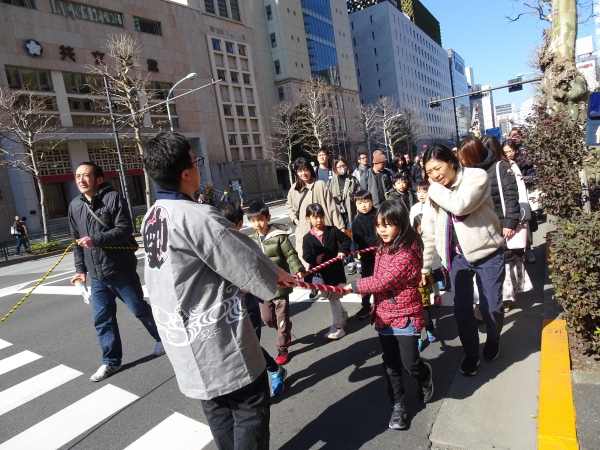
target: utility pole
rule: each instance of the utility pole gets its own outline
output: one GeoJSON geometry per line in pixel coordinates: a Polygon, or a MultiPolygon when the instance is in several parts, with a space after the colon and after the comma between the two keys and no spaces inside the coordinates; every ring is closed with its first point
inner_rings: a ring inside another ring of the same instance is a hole
{"type": "Polygon", "coordinates": [[[451,88],[453,107],[453,114],[455,122],[456,140],[456,147],[458,147],[460,140],[458,125],[456,109],[456,101],[455,94],[454,81],[453,74],[452,59],[451,55],[448,55],[449,68],[450,72],[451,84],[451,88]]]}

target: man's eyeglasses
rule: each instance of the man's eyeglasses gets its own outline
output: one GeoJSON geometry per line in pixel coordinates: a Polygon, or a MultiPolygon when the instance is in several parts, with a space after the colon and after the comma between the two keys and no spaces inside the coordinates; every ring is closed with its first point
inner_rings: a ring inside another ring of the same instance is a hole
{"type": "Polygon", "coordinates": [[[366,156],[362,156],[358,158],[359,160],[366,159],[368,158],[366,156]]]}
{"type": "Polygon", "coordinates": [[[204,166],[204,162],[205,158],[202,156],[196,156],[198,157],[194,157],[194,159],[193,163],[194,163],[200,168],[204,166]]]}

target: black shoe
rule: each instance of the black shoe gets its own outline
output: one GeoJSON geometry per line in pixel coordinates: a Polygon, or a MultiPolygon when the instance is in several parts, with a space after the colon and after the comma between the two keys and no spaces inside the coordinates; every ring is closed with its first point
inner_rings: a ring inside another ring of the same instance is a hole
{"type": "Polygon", "coordinates": [[[492,361],[496,359],[499,355],[499,339],[495,340],[488,340],[485,344],[483,350],[483,358],[487,361],[492,361]]]}
{"type": "Polygon", "coordinates": [[[406,428],[407,411],[404,403],[398,403],[393,406],[393,411],[389,423],[389,428],[398,430],[406,428]]]}
{"type": "Polygon", "coordinates": [[[309,293],[309,298],[312,299],[316,298],[318,296],[318,292],[320,291],[315,290],[311,290],[310,295],[309,293]]]}
{"type": "Polygon", "coordinates": [[[356,313],[356,317],[359,319],[363,319],[367,317],[371,314],[372,308],[371,306],[364,306],[356,313]]]}
{"type": "Polygon", "coordinates": [[[427,379],[424,381],[419,381],[419,385],[418,396],[420,400],[424,403],[428,403],[433,398],[434,388],[432,380],[432,367],[427,363],[423,363],[427,366],[429,373],[427,379]]]}
{"type": "Polygon", "coordinates": [[[470,356],[466,355],[461,364],[460,370],[463,375],[470,376],[474,376],[480,363],[478,356],[470,356]]]}

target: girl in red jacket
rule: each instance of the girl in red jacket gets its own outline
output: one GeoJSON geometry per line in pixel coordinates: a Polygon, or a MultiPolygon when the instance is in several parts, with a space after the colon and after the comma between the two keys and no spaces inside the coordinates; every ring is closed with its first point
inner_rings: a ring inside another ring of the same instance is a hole
{"type": "Polygon", "coordinates": [[[423,307],[420,294],[418,290],[423,262],[422,252],[423,244],[419,235],[410,225],[408,209],[400,202],[394,201],[386,201],[381,204],[376,217],[376,229],[378,236],[378,247],[375,259],[375,267],[373,276],[359,279],[348,285],[339,285],[349,292],[355,292],[362,295],[373,294],[375,304],[371,316],[371,323],[375,323],[375,328],[378,333],[383,352],[383,364],[393,410],[388,426],[393,429],[406,429],[407,413],[405,402],[405,392],[402,379],[402,368],[417,378],[419,385],[418,397],[425,403],[429,402],[433,396],[432,370],[430,365],[421,360],[418,349],[418,339],[424,324],[423,307]]]}

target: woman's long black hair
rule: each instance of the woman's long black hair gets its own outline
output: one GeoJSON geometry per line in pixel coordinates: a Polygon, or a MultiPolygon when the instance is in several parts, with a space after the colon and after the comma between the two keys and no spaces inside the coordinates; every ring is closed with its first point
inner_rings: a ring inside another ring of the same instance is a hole
{"type": "Polygon", "coordinates": [[[424,246],[421,237],[410,224],[409,212],[403,202],[397,201],[384,201],[379,208],[376,217],[376,222],[399,227],[399,232],[390,244],[385,244],[378,234],[377,240],[378,244],[378,251],[387,251],[390,253],[395,253],[400,250],[409,250],[413,245],[417,245],[419,250],[423,251],[424,246]]]}

